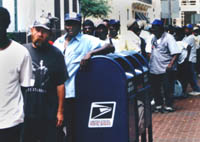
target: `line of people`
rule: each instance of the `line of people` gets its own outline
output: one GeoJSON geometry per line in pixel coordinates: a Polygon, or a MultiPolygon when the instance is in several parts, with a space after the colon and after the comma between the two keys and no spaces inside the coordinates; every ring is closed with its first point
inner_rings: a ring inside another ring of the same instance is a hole
{"type": "Polygon", "coordinates": [[[7,29],[10,23],[10,16],[8,11],[4,8],[0,6],[0,65],[2,69],[0,73],[0,140],[7,142],[17,142],[21,139],[22,142],[61,142],[65,141],[70,142],[74,142],[76,138],[75,133],[75,107],[76,103],[75,84],[75,76],[78,69],[84,70],[92,56],[100,54],[105,54],[127,50],[133,50],[140,53],[149,60],[151,92],[152,98],[155,102],[155,112],[174,112],[173,102],[174,82],[177,78],[182,82],[184,95],[186,92],[187,84],[190,83],[193,89],[192,95],[196,95],[200,94],[200,90],[197,82],[195,64],[197,60],[196,48],[200,46],[199,27],[195,27],[188,25],[183,28],[177,27],[173,30],[166,31],[161,20],[154,20],[150,27],[143,20],[130,20],[127,24],[127,31],[119,35],[120,25],[120,21],[112,19],[110,20],[104,20],[95,28],[94,23],[90,20],[84,21],[82,26],[81,15],[76,13],[66,14],[64,19],[66,33],[57,39],[53,44],[49,44],[49,40],[51,35],[51,24],[49,19],[45,17],[41,17],[34,22],[31,28],[31,40],[32,42],[23,46],[12,40],[7,37],[7,29]]]}

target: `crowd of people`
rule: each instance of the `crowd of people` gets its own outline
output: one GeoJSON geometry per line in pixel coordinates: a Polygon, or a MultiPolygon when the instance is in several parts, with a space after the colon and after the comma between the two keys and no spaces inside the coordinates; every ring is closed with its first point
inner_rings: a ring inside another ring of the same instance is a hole
{"type": "Polygon", "coordinates": [[[108,20],[106,19],[96,26],[91,20],[87,19],[82,24],[81,15],[74,13],[65,15],[65,29],[66,33],[50,44],[49,40],[51,35],[51,21],[47,18],[41,17],[34,22],[31,28],[31,43],[22,45],[8,38],[7,33],[7,29],[10,23],[10,16],[8,10],[0,6],[0,65],[2,69],[0,71],[0,140],[4,142],[65,142],[74,142],[76,138],[75,133],[75,108],[76,104],[75,83],[75,77],[77,70],[86,68],[91,57],[95,55],[132,50],[141,54],[149,61],[149,82],[151,86],[151,98],[155,102],[153,111],[162,113],[167,112],[174,112],[173,99],[175,80],[179,80],[182,85],[183,92],[182,96],[187,97],[187,85],[190,84],[193,90],[189,95],[200,95],[200,89],[197,83],[197,73],[200,74],[199,64],[200,26],[190,24],[183,27],[175,27],[171,26],[165,27],[163,21],[156,19],[150,24],[142,20],[130,20],[127,24],[127,31],[120,34],[120,21],[113,19],[108,20]]]}

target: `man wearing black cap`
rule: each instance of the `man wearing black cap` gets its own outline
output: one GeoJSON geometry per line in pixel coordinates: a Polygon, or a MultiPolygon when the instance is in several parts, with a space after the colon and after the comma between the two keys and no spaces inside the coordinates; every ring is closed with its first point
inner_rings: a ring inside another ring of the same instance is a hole
{"type": "Polygon", "coordinates": [[[7,29],[10,23],[10,16],[8,10],[0,6],[0,68],[1,66],[0,73],[0,142],[20,142],[20,137],[21,125],[24,120],[24,116],[23,105],[24,105],[21,87],[27,87],[31,85],[32,67],[31,68],[32,63],[30,54],[25,47],[14,41],[9,39],[7,36],[7,29]]]}
{"type": "Polygon", "coordinates": [[[155,35],[151,42],[152,44],[151,54],[149,63],[150,71],[150,78],[152,89],[152,94],[154,98],[155,102],[155,111],[158,112],[164,112],[162,111],[172,112],[176,110],[173,107],[173,100],[172,96],[174,88],[174,80],[173,76],[175,68],[175,62],[177,57],[181,52],[181,51],[177,45],[175,40],[173,36],[164,31],[164,26],[162,21],[157,19],[153,21],[152,26],[152,33],[155,35]],[[162,84],[164,88],[165,104],[161,93],[161,86],[162,84]]]}
{"type": "Polygon", "coordinates": [[[64,83],[68,77],[67,71],[65,65],[64,57],[59,50],[48,43],[49,38],[51,31],[50,23],[49,19],[44,17],[40,17],[39,19],[35,21],[31,29],[31,35],[32,43],[25,45],[29,51],[31,55],[33,61],[32,66],[33,70],[32,83],[33,87],[29,87],[29,88],[25,90],[24,96],[25,100],[25,112],[24,131],[23,142],[38,142],[38,140],[41,142],[57,142],[57,127],[61,126],[63,122],[64,116],[63,118],[63,113],[64,91],[65,93],[64,83]]]}
{"type": "Polygon", "coordinates": [[[69,78],[65,83],[65,92],[64,115],[66,123],[67,131],[67,142],[74,142],[75,140],[75,126],[74,122],[75,118],[75,75],[79,67],[81,66],[81,69],[87,64],[89,60],[93,55],[100,54],[105,54],[111,52],[115,51],[114,50],[113,46],[109,45],[104,45],[106,46],[101,47],[102,41],[95,37],[81,33],[81,14],[72,13],[70,14],[66,14],[65,17],[65,26],[66,34],[56,40],[54,44],[57,47],[62,51],[65,57],[65,61],[69,74],[69,78]]]}

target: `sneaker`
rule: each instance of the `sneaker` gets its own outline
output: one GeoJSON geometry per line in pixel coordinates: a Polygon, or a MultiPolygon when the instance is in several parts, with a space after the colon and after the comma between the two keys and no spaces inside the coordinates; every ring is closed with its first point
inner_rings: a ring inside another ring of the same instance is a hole
{"type": "Polygon", "coordinates": [[[175,108],[167,106],[165,106],[164,109],[164,111],[168,112],[172,112],[176,111],[175,108]]]}
{"type": "Polygon", "coordinates": [[[189,95],[196,96],[200,95],[200,92],[196,91],[193,91],[188,93],[189,95]]]}
{"type": "Polygon", "coordinates": [[[151,102],[151,104],[152,106],[156,104],[155,103],[154,98],[151,102]]]}
{"type": "Polygon", "coordinates": [[[161,105],[159,106],[155,106],[154,111],[154,112],[158,113],[156,112],[165,113],[163,111],[163,107],[161,105]]]}

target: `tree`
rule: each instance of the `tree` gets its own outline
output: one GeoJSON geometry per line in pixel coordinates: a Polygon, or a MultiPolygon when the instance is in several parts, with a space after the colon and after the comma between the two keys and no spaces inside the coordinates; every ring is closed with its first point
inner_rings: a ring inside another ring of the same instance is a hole
{"type": "Polygon", "coordinates": [[[108,16],[109,12],[111,12],[110,7],[108,4],[108,1],[106,0],[80,0],[81,8],[81,12],[83,16],[83,20],[85,20],[86,17],[90,17],[91,16],[97,18],[102,18],[108,16]]]}

